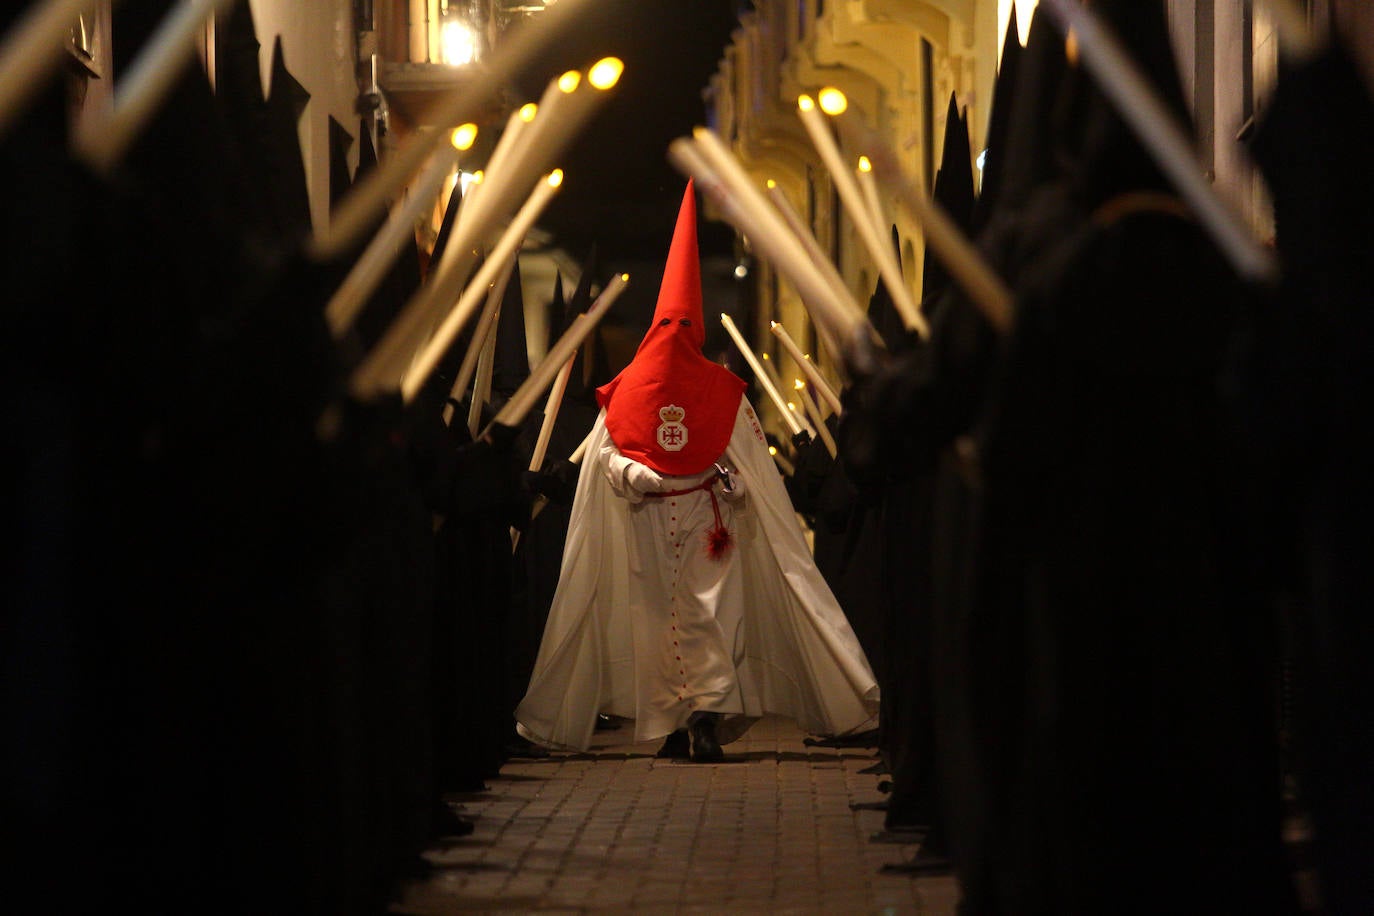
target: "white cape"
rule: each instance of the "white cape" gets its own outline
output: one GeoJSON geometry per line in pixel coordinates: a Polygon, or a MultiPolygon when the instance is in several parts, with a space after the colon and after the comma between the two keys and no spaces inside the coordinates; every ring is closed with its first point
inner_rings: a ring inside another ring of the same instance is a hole
{"type": "MultiPolygon", "coordinates": [[[[726,714],[717,731],[722,744],[735,739],[765,713],[789,717],[811,735],[838,736],[876,727],[879,692],[874,674],[845,615],[817,567],[757,419],[746,398],[741,398],[735,429],[723,460],[738,470],[747,487],[747,512],[735,521],[735,560],[740,574],[728,576],[721,588],[739,589],[743,594],[722,596],[717,615],[733,658],[737,685],[723,704],[711,707],[726,714]]],[[[654,642],[642,610],[662,603],[662,596],[646,594],[645,579],[631,571],[630,502],[616,495],[595,458],[609,441],[603,412],[594,425],[581,468],[557,586],[527,693],[515,712],[519,733],[540,746],[580,750],[589,747],[599,713],[635,720],[635,742],[657,739],[684,723],[665,720],[647,688],[662,668],[662,647],[654,642]]]]}

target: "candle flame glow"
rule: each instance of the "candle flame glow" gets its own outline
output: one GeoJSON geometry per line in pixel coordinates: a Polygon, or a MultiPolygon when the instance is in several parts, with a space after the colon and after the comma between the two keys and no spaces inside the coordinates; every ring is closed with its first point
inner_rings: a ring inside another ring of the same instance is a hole
{"type": "Polygon", "coordinates": [[[834,116],[841,114],[847,109],[847,98],[841,90],[833,87],[825,87],[818,95],[820,108],[827,114],[834,116]]]}
{"type": "Polygon", "coordinates": [[[577,71],[571,70],[562,74],[558,80],[558,87],[563,93],[568,94],[574,91],[580,83],[581,79],[581,74],[577,71]]]}
{"type": "Polygon", "coordinates": [[[519,110],[518,114],[521,120],[526,123],[532,122],[538,110],[538,104],[531,102],[522,106],[519,110]]]}
{"type": "Polygon", "coordinates": [[[794,379],[794,388],[797,390],[804,390],[807,384],[801,379],[794,379]]]}
{"type": "Polygon", "coordinates": [[[766,179],[766,187],[770,189],[776,187],[776,182],[772,179],[766,179]]]}
{"type": "Polygon", "coordinates": [[[458,150],[463,151],[470,149],[478,133],[478,127],[472,123],[465,123],[454,129],[451,136],[451,142],[453,147],[458,150]]]}
{"type": "Polygon", "coordinates": [[[806,111],[812,110],[815,106],[815,102],[809,95],[803,94],[798,97],[798,106],[801,110],[806,111]]]}
{"type": "Polygon", "coordinates": [[[768,449],[770,456],[776,456],[778,450],[773,446],[769,446],[768,449]]]}
{"type": "Polygon", "coordinates": [[[624,70],[623,62],[615,57],[607,57],[597,62],[589,71],[588,78],[592,86],[600,90],[605,90],[615,86],[624,70]]]}
{"type": "Polygon", "coordinates": [[[555,169],[548,175],[547,182],[552,187],[558,187],[562,183],[564,174],[562,169],[555,169]]]}
{"type": "Polygon", "coordinates": [[[858,169],[862,172],[872,172],[872,165],[867,156],[860,155],[858,162],[858,169]]]}

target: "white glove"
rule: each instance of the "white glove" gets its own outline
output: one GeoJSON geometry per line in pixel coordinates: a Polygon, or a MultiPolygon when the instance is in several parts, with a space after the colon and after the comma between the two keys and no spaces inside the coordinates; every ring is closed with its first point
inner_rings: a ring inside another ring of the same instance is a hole
{"type": "Polygon", "coordinates": [[[624,478],[628,487],[642,494],[660,492],[669,489],[662,476],[647,466],[627,458],[628,463],[624,470],[624,478]]]}

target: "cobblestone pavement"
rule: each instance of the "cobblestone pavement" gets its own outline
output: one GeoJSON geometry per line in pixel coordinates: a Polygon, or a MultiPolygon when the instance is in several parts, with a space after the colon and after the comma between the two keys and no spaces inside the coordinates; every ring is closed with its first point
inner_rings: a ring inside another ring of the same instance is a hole
{"type": "Polygon", "coordinates": [[[451,797],[464,816],[476,821],[475,833],[430,849],[433,874],[408,886],[392,913],[429,916],[458,913],[787,914],[921,914],[954,916],[958,890],[952,877],[918,877],[882,869],[908,861],[919,847],[870,841],[882,829],[883,811],[863,807],[883,799],[877,775],[863,772],[878,760],[873,749],[807,746],[803,734],[788,720],[767,718],[726,749],[725,763],[701,764],[654,759],[657,744],[629,744],[630,726],[598,732],[590,752],[508,762],[483,793],[451,797]]]}

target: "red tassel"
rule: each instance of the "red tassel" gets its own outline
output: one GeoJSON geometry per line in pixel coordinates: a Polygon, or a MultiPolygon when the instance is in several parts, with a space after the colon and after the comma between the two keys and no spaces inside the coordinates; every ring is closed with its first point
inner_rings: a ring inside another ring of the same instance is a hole
{"type": "Polygon", "coordinates": [[[707,536],[707,551],[712,560],[717,560],[723,558],[733,545],[733,535],[727,527],[720,526],[711,530],[707,536]]]}

